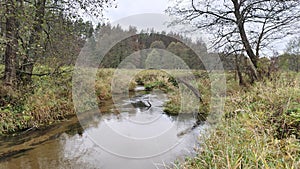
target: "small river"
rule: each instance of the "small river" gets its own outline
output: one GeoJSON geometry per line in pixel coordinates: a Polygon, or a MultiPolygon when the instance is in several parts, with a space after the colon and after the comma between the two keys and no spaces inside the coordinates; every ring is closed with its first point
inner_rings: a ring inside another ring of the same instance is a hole
{"type": "Polygon", "coordinates": [[[188,114],[177,116],[168,116],[163,111],[163,105],[167,99],[166,95],[159,93],[154,93],[148,94],[143,91],[137,91],[128,98],[119,97],[114,103],[108,101],[101,108],[101,113],[94,111],[93,116],[88,119],[84,128],[75,116],[58,125],[42,130],[33,129],[29,131],[25,131],[19,136],[4,138],[0,138],[0,169],[67,169],[71,168],[78,169],[144,169],[166,168],[174,165],[175,161],[181,161],[186,157],[195,156],[195,151],[199,146],[199,136],[205,133],[206,124],[195,126],[196,120],[193,114],[188,114]]]}

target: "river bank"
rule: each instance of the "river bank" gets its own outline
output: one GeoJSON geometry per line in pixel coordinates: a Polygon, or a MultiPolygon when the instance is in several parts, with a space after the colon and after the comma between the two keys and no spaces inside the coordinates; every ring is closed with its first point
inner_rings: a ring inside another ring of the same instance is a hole
{"type": "MultiPolygon", "coordinates": [[[[300,134],[300,75],[296,73],[290,72],[288,73],[279,73],[272,80],[266,79],[251,86],[244,87],[240,87],[236,81],[232,73],[227,73],[227,95],[224,114],[222,121],[198,152],[197,158],[187,158],[186,162],[177,164],[179,168],[252,168],[297,168],[299,165],[300,144],[299,140],[300,134]]],[[[64,68],[65,72],[54,77],[47,76],[41,77],[35,77],[32,86],[15,91],[1,87],[0,91],[1,99],[0,134],[5,135],[17,135],[19,132],[46,127],[66,121],[70,117],[75,115],[72,99],[72,94],[71,90],[72,86],[72,68],[64,68]],[[21,95],[26,91],[27,95],[21,95]]],[[[168,94],[168,101],[164,106],[164,111],[176,114],[180,107],[180,100],[177,82],[165,73],[160,73],[154,70],[141,71],[131,82],[128,90],[132,90],[138,85],[143,85],[147,90],[158,89],[168,94]]],[[[99,106],[103,103],[111,98],[111,87],[109,83],[112,80],[114,71],[113,69],[101,69],[98,73],[95,87],[98,100],[99,106]]],[[[203,96],[203,103],[199,108],[199,112],[205,112],[209,103],[210,81],[206,74],[202,72],[194,71],[193,73],[196,78],[194,82],[203,96]]],[[[45,68],[40,67],[38,72],[43,72],[45,68]]]]}
{"type": "Polygon", "coordinates": [[[228,87],[225,109],[225,114],[221,122],[212,134],[198,151],[197,157],[187,159],[185,163],[178,164],[177,168],[199,169],[206,168],[285,168],[292,168],[297,169],[300,165],[300,75],[295,73],[283,73],[272,81],[268,80],[263,82],[259,82],[252,86],[246,88],[233,87],[235,88],[228,87]]]}
{"type": "MultiPolygon", "coordinates": [[[[72,77],[73,67],[65,67],[59,70],[60,74],[49,76],[34,76],[32,84],[15,91],[0,84],[0,135],[14,135],[33,128],[42,128],[50,125],[57,124],[71,117],[76,115],[72,99],[72,77]]],[[[127,90],[132,92],[137,85],[142,85],[148,90],[158,89],[168,94],[169,100],[165,105],[165,112],[175,115],[178,114],[180,107],[180,99],[178,85],[174,78],[167,74],[166,72],[154,70],[147,70],[141,72],[132,79],[127,90]]],[[[104,102],[112,98],[111,87],[111,83],[115,70],[116,69],[99,69],[97,75],[95,85],[95,92],[97,97],[98,105],[99,107],[104,102]]],[[[36,66],[34,72],[37,74],[42,74],[46,72],[52,71],[51,68],[43,66],[36,66]]],[[[208,91],[209,85],[200,85],[202,89],[206,86],[208,91]]],[[[197,71],[196,75],[203,74],[198,72],[197,71]]],[[[206,99],[206,105],[209,100],[210,99],[206,99]]]]}

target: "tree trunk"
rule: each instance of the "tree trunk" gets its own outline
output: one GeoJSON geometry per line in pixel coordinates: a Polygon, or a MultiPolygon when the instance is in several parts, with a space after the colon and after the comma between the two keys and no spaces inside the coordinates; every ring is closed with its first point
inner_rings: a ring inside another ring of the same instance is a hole
{"type": "Polygon", "coordinates": [[[251,75],[253,80],[257,80],[258,78],[258,74],[256,70],[258,67],[258,56],[255,55],[253,51],[247,36],[244,25],[244,19],[240,12],[240,5],[238,1],[239,0],[232,0],[233,3],[235,8],[234,11],[234,12],[236,19],[236,23],[238,27],[239,33],[242,40],[242,42],[247,54],[249,57],[252,63],[249,68],[250,68],[251,75]]]}
{"type": "Polygon", "coordinates": [[[31,82],[32,80],[32,76],[34,64],[38,58],[39,52],[42,45],[41,44],[41,39],[40,37],[43,31],[43,27],[42,26],[44,22],[45,10],[46,0],[38,0],[36,4],[35,11],[36,9],[35,16],[33,30],[33,31],[30,37],[29,43],[32,47],[26,52],[27,56],[27,57],[23,59],[23,62],[20,68],[20,75],[23,82],[23,84],[27,84],[31,82]]]}
{"type": "Polygon", "coordinates": [[[17,38],[17,33],[16,20],[14,11],[15,4],[13,0],[10,0],[6,1],[6,12],[7,16],[6,21],[6,38],[8,42],[7,41],[6,48],[4,58],[5,69],[4,72],[4,83],[7,85],[14,86],[16,83],[16,66],[17,52],[18,42],[16,36],[17,38]]]}
{"type": "Polygon", "coordinates": [[[240,61],[241,57],[243,57],[241,54],[239,59],[237,55],[235,55],[236,67],[236,72],[239,80],[239,84],[240,86],[244,86],[245,85],[242,74],[240,67],[241,62],[240,61]]]}

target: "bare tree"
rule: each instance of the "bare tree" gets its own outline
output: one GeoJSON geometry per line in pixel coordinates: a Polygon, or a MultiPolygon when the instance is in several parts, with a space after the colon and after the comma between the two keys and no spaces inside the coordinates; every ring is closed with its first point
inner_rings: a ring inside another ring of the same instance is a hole
{"type": "Polygon", "coordinates": [[[256,70],[258,67],[258,63],[261,51],[262,48],[270,47],[274,41],[299,32],[300,12],[300,1],[292,0],[177,0],[174,6],[169,7],[167,11],[170,14],[179,18],[175,23],[190,24],[195,25],[195,29],[199,29],[206,30],[214,36],[213,47],[216,49],[222,49],[229,44],[234,47],[231,52],[235,53],[233,50],[242,51],[244,50],[251,61],[251,71],[252,77],[256,80],[259,78],[256,70]]]}

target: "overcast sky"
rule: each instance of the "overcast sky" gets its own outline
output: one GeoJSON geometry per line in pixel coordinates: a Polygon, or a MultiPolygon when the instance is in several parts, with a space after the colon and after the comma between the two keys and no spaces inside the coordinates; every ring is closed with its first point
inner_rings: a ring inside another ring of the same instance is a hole
{"type": "MultiPolygon", "coordinates": [[[[168,26],[174,18],[171,17],[165,13],[165,10],[172,4],[172,0],[116,0],[117,8],[106,9],[104,13],[104,17],[107,18],[109,22],[113,25],[120,25],[125,29],[129,27],[129,25],[136,27],[139,31],[143,30],[152,29],[159,32],[163,31],[168,32],[172,31],[173,32],[182,33],[182,30],[180,30],[180,26],[176,27],[168,27],[168,26]]],[[[195,41],[196,40],[195,33],[193,33],[195,41]]],[[[184,34],[188,37],[190,35],[184,34]]]]}
{"type": "Polygon", "coordinates": [[[119,0],[115,3],[117,3],[117,8],[107,9],[104,16],[109,18],[111,22],[113,22],[124,17],[132,15],[147,13],[163,13],[166,8],[167,8],[169,0],[119,0]]]}

